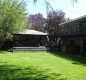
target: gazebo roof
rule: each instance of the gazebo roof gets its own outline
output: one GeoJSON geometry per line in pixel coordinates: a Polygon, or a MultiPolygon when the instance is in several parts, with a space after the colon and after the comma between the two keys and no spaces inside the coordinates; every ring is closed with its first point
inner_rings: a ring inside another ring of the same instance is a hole
{"type": "Polygon", "coordinates": [[[34,35],[48,35],[48,33],[46,33],[34,30],[26,30],[23,32],[21,32],[17,34],[21,34],[34,35]]]}

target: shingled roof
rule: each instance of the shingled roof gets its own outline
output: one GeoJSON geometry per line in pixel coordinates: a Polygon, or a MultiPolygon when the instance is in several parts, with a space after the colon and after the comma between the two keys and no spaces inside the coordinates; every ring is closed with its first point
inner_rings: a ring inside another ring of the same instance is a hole
{"type": "Polygon", "coordinates": [[[17,34],[22,34],[35,35],[48,35],[48,33],[46,33],[34,30],[25,30],[24,32],[16,33],[17,34]]]}

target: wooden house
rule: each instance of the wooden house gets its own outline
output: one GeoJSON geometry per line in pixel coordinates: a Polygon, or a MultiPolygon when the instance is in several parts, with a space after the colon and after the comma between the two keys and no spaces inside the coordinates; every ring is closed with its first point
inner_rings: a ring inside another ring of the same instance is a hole
{"type": "Polygon", "coordinates": [[[59,26],[59,32],[58,36],[61,37],[61,43],[60,41],[61,51],[64,52],[73,53],[77,53],[82,54],[82,55],[86,53],[86,16],[84,16],[79,18],[63,23],[62,22],[59,26]]]}

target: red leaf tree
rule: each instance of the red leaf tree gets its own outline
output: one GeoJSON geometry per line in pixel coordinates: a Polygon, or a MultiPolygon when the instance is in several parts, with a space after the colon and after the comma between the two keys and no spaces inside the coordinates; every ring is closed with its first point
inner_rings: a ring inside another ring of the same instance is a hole
{"type": "Polygon", "coordinates": [[[30,28],[31,29],[39,31],[44,31],[45,19],[44,19],[42,14],[38,13],[38,14],[31,15],[29,16],[30,28]]]}
{"type": "Polygon", "coordinates": [[[65,21],[65,17],[64,19],[65,13],[63,11],[59,10],[52,10],[48,12],[47,15],[46,23],[47,25],[47,31],[50,35],[49,36],[49,45],[52,46],[57,46],[58,42],[57,44],[58,37],[56,36],[58,36],[59,28],[59,24],[65,21]]]}
{"type": "Polygon", "coordinates": [[[48,32],[53,35],[56,33],[58,33],[58,25],[66,20],[64,19],[65,13],[63,11],[59,10],[53,10],[48,12],[46,21],[48,29],[47,27],[47,30],[48,32]]]}

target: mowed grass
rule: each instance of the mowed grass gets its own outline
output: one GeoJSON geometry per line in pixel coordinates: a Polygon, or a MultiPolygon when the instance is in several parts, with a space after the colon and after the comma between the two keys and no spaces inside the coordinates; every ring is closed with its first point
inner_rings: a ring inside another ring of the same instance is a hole
{"type": "Polygon", "coordinates": [[[86,68],[85,59],[84,61],[79,59],[73,59],[65,54],[65,56],[59,55],[60,53],[57,52],[54,56],[54,53],[46,52],[0,52],[0,80],[86,80],[86,68]]]}

